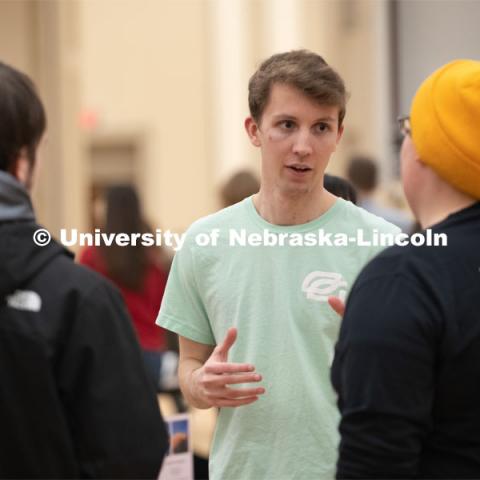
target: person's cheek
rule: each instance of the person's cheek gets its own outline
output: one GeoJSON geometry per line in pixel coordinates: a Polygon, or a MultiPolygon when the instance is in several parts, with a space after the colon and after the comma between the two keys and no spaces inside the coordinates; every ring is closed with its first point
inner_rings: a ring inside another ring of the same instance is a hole
{"type": "Polygon", "coordinates": [[[408,138],[405,137],[405,138],[402,143],[400,153],[400,168],[401,178],[404,179],[408,177],[409,161],[409,151],[408,138]]]}
{"type": "Polygon", "coordinates": [[[272,128],[268,130],[267,135],[268,139],[273,142],[277,142],[287,139],[290,134],[290,132],[284,130],[279,128],[272,128]]]}
{"type": "Polygon", "coordinates": [[[336,140],[336,136],[334,135],[323,136],[319,135],[315,139],[314,143],[317,151],[324,153],[332,153],[336,150],[337,144],[336,140]]]}

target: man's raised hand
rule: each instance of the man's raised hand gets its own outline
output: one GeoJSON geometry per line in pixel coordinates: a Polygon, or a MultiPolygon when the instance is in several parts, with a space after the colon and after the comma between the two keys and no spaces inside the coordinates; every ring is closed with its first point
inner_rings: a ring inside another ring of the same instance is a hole
{"type": "Polygon", "coordinates": [[[257,374],[253,365],[246,363],[228,363],[228,354],[230,349],[235,342],[237,337],[237,332],[236,328],[230,328],[227,332],[225,339],[221,344],[217,345],[210,356],[202,367],[194,371],[191,378],[194,383],[194,390],[196,398],[204,405],[220,407],[236,407],[250,404],[258,400],[258,395],[265,393],[264,387],[244,388],[230,388],[231,385],[250,383],[255,383],[262,380],[261,375],[257,374]]]}
{"type": "Polygon", "coordinates": [[[331,308],[338,314],[343,317],[343,316],[345,312],[345,303],[339,298],[334,296],[330,296],[329,298],[328,296],[328,302],[331,308]]]}

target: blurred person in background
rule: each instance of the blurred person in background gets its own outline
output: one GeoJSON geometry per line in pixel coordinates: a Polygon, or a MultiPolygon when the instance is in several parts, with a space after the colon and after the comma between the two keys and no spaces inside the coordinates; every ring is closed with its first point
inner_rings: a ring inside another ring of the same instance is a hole
{"type": "Polygon", "coordinates": [[[410,233],[413,223],[406,212],[399,209],[384,205],[376,199],[376,194],[378,183],[378,168],[376,162],[370,157],[356,155],[350,161],[347,170],[347,177],[356,190],[358,199],[357,204],[368,211],[398,226],[404,233],[410,233]]]}
{"type": "MultiPolygon", "coordinates": [[[[88,247],[80,253],[79,262],[93,269],[109,279],[119,288],[131,317],[142,351],[146,367],[157,391],[166,391],[178,389],[177,367],[178,363],[178,354],[167,349],[166,331],[154,323],[161,303],[167,279],[169,263],[162,248],[144,246],[139,241],[136,245],[120,246],[115,243],[106,245],[88,247]]],[[[108,234],[125,233],[129,235],[136,233],[142,234],[151,232],[143,217],[138,194],[132,185],[117,185],[109,188],[106,194],[106,212],[102,232],[108,234]]]]}
{"type": "Polygon", "coordinates": [[[43,106],[30,79],[12,67],[0,63],[0,387],[0,478],[156,478],[167,446],[167,435],[154,392],[143,366],[141,353],[119,292],[100,276],[73,263],[73,255],[54,240],[38,245],[45,237],[35,233],[38,229],[30,196],[39,161],[39,147],[46,128],[46,118],[43,106]]]}
{"type": "Polygon", "coordinates": [[[324,174],[324,188],[331,193],[336,196],[342,198],[355,204],[357,203],[357,197],[356,192],[352,185],[345,179],[341,177],[329,174],[324,174]]]}
{"type": "Polygon", "coordinates": [[[373,229],[396,234],[398,228],[325,190],[323,186],[324,171],[342,136],[346,97],[344,81],[318,54],[302,50],[274,55],[262,63],[249,82],[250,115],[244,122],[251,143],[261,151],[261,188],[257,194],[196,222],[189,228],[183,248],[176,254],[157,322],[180,336],[179,383],[189,404],[199,408],[221,407],[210,458],[210,475],[214,480],[231,479],[331,478],[334,474],[338,437],[336,399],[329,380],[329,372],[339,325],[338,317],[328,306],[325,291],[346,293],[361,267],[379,251],[379,247],[333,246],[231,246],[229,231],[260,235],[267,231],[275,237],[324,231],[333,235],[340,232],[353,237],[358,229],[363,229],[367,239],[373,229]],[[199,246],[197,237],[218,232],[216,245],[199,246]]]}
{"type": "Polygon", "coordinates": [[[220,193],[223,208],[233,205],[258,192],[260,188],[260,182],[255,174],[248,170],[240,170],[231,176],[223,186],[220,193]]]}
{"type": "Polygon", "coordinates": [[[382,252],[361,272],[348,299],[332,370],[332,381],[338,393],[338,403],[342,416],[340,424],[341,439],[337,478],[429,478],[480,478],[480,228],[480,61],[458,60],[445,65],[430,75],[421,85],[414,96],[409,117],[402,118],[403,142],[401,152],[402,182],[407,199],[422,227],[432,229],[433,234],[443,234],[448,241],[446,246],[394,246],[382,252]]]}

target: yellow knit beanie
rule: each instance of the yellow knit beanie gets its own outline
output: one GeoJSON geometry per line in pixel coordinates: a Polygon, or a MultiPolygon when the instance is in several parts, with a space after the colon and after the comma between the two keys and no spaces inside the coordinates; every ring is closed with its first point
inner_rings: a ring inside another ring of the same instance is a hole
{"type": "Polygon", "coordinates": [[[446,181],[461,191],[480,200],[480,62],[471,60],[456,60],[442,67],[429,76],[419,88],[413,100],[410,117],[413,142],[422,161],[430,166],[446,181]]]}

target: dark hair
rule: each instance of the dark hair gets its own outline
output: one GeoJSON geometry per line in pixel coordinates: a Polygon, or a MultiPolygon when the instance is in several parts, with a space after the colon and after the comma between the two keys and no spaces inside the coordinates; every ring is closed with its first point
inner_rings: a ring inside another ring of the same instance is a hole
{"type": "Polygon", "coordinates": [[[0,170],[9,170],[17,159],[21,149],[26,146],[29,161],[34,164],[36,151],[39,142],[46,128],[46,121],[45,110],[33,84],[29,77],[12,67],[0,62],[0,170]]]}
{"type": "Polygon", "coordinates": [[[272,86],[274,83],[287,84],[297,88],[304,94],[319,103],[339,107],[339,127],[342,123],[345,115],[347,95],[343,81],[336,71],[331,68],[321,56],[307,50],[297,50],[274,55],[264,61],[250,79],[249,84],[249,105],[250,113],[254,120],[259,123],[264,110],[268,102],[272,86]]]}
{"type": "Polygon", "coordinates": [[[355,190],[353,186],[345,179],[334,175],[324,174],[324,188],[331,193],[346,200],[350,201],[355,204],[357,203],[357,195],[355,190]]]}
{"type": "MultiPolygon", "coordinates": [[[[107,234],[116,233],[124,233],[128,234],[139,233],[146,233],[148,229],[142,217],[139,199],[135,189],[129,185],[118,185],[109,188],[106,197],[106,220],[104,229],[107,234]]],[[[102,245],[102,253],[106,263],[107,272],[111,279],[128,288],[135,290],[142,289],[144,274],[148,265],[148,260],[146,247],[138,243],[137,245],[121,246],[114,244],[110,246],[102,245]]]]}
{"type": "Polygon", "coordinates": [[[376,188],[378,179],[378,171],[377,166],[374,160],[366,156],[356,155],[351,158],[347,170],[347,177],[356,189],[369,192],[374,190],[376,188]]]}
{"type": "Polygon", "coordinates": [[[221,197],[223,206],[226,207],[235,204],[252,195],[258,192],[260,188],[260,183],[258,179],[254,174],[247,170],[241,170],[233,175],[225,184],[221,190],[221,197]]]}

